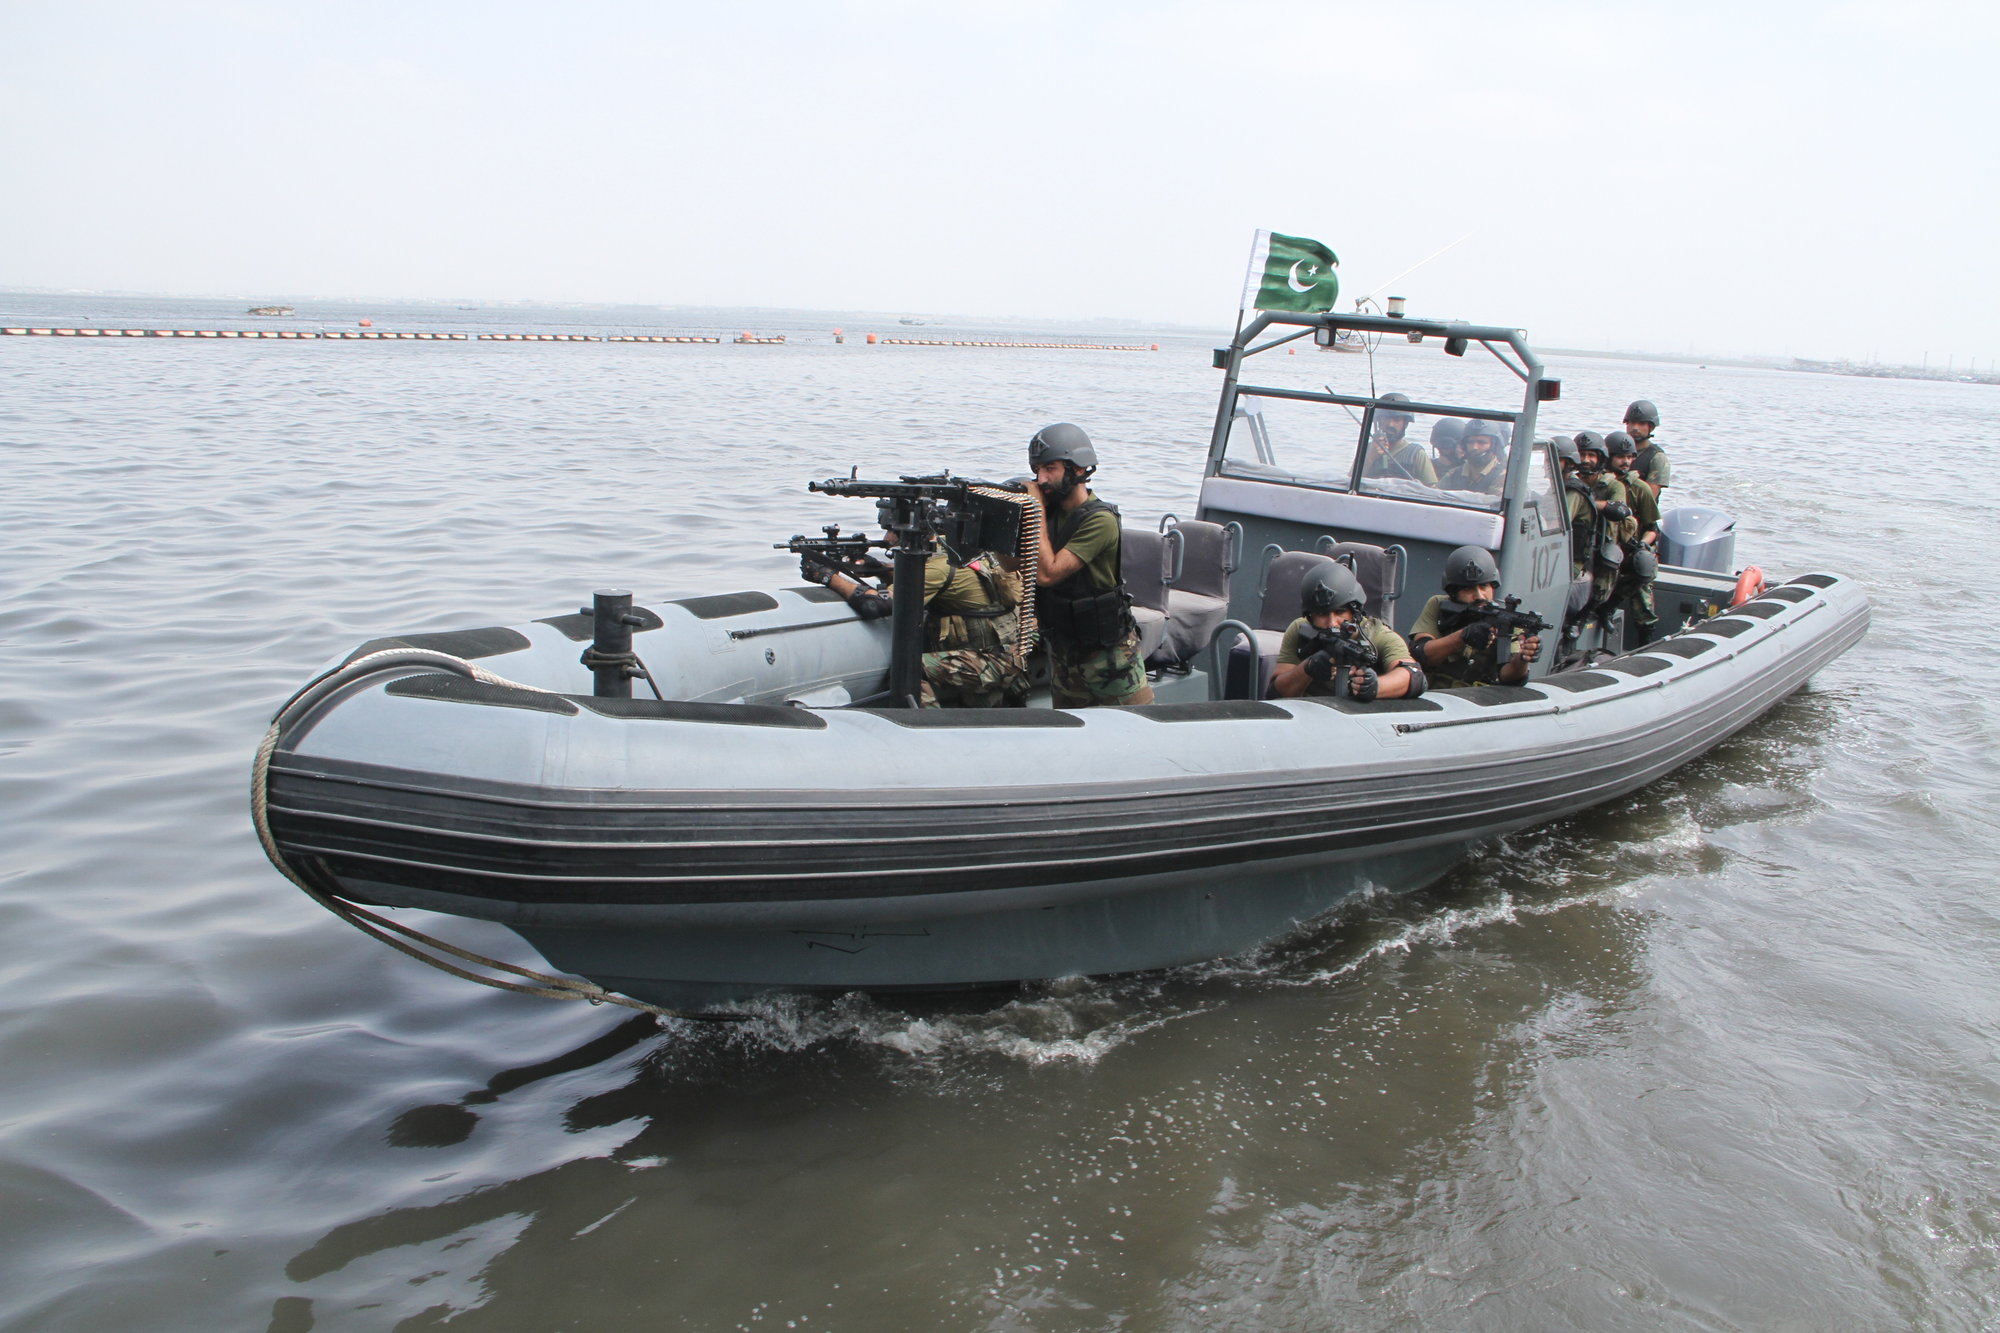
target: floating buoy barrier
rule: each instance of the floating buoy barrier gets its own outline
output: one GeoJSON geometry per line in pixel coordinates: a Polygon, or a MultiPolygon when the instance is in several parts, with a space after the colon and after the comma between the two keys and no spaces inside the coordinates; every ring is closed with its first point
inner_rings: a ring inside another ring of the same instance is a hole
{"type": "MultiPolygon", "coordinates": [[[[913,346],[942,346],[955,347],[1078,350],[1157,351],[1159,346],[1055,342],[1033,342],[892,338],[880,339],[884,345],[913,346]]],[[[876,341],[875,335],[870,334],[869,342],[876,341]]]]}
{"type": "MultiPolygon", "coordinates": [[[[363,320],[355,329],[171,329],[71,328],[16,326],[0,328],[0,336],[22,336],[313,340],[547,342],[588,342],[715,345],[725,341],[721,336],[685,334],[602,334],[530,332],[485,332],[403,331],[372,328],[372,321],[363,320]]],[[[1159,351],[1159,345],[899,338],[884,338],[871,332],[864,337],[868,345],[1067,350],[1159,351]]],[[[785,345],[788,335],[757,336],[746,331],[727,341],[737,345],[785,345]]],[[[834,330],[834,342],[845,342],[844,330],[834,330]]]]}

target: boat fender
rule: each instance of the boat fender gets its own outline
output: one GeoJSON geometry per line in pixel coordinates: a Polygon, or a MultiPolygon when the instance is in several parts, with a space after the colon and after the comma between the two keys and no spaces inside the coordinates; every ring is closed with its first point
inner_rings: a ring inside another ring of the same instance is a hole
{"type": "Polygon", "coordinates": [[[1752,565],[1744,568],[1739,575],[1730,604],[1733,608],[1761,594],[1765,586],[1764,576],[1760,567],[1752,565]]]}

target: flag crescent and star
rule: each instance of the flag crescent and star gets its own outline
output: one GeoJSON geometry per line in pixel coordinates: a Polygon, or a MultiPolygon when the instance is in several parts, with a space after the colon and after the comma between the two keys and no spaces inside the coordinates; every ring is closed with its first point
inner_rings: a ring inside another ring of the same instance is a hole
{"type": "Polygon", "coordinates": [[[1338,258],[1326,245],[1311,239],[1258,230],[1246,278],[1241,309],[1312,312],[1332,309],[1338,297],[1338,258]]]}

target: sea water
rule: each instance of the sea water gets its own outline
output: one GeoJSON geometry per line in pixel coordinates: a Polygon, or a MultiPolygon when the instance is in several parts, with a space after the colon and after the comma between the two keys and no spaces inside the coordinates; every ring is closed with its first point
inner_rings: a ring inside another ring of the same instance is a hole
{"type": "MultiPolygon", "coordinates": [[[[176,1328],[306,1330],[1991,1328],[2000,1318],[2000,1068],[1996,666],[1985,594],[2000,548],[1979,461],[2000,428],[2000,389],[1599,358],[1550,357],[1566,385],[1544,424],[1609,429],[1631,397],[1659,402],[1679,500],[1737,515],[1740,557],[1782,575],[1829,568],[1863,580],[1876,605],[1871,637],[1762,721],[1677,773],[1609,807],[1500,841],[1426,893],[1361,900],[1254,955],[1152,975],[929,1000],[767,999],[741,1027],[705,1027],[498,993],[431,971],[358,935],[298,893],[262,857],[247,817],[248,763],[275,705],[324,662],[379,634],[510,623],[574,610],[604,585],[650,600],[792,580],[783,538],[870,514],[804,490],[810,478],[938,468],[1011,476],[1034,428],[1064,418],[1086,426],[1105,460],[1098,486],[1135,523],[1192,511],[1218,383],[1207,336],[1069,328],[1035,332],[1158,352],[866,346],[869,316],[457,309],[374,312],[378,327],[790,334],[784,346],[0,339],[0,1327],[85,1333],[176,1328]]],[[[3,297],[4,322],[255,327],[228,304],[3,297]]],[[[1305,384],[1360,373],[1362,358],[1276,351],[1266,378],[1305,384]]],[[[1439,359],[1390,345],[1373,364],[1382,389],[1446,383],[1439,359]]],[[[460,941],[533,961],[497,927],[420,917],[460,941]]],[[[352,327],[359,310],[301,308],[300,327],[352,327]]],[[[1027,340],[1020,329],[945,328],[923,336],[1027,340]]]]}

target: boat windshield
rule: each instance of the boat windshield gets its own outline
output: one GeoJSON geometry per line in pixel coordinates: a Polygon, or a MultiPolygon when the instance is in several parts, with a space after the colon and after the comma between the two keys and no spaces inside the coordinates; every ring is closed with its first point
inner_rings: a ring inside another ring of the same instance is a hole
{"type": "Polygon", "coordinates": [[[1473,417],[1470,409],[1452,414],[1404,411],[1393,405],[1366,407],[1268,394],[1243,386],[1239,391],[1221,469],[1224,475],[1498,512],[1510,448],[1510,423],[1488,419],[1473,429],[1485,432],[1485,444],[1461,449],[1456,438],[1473,417]]]}

